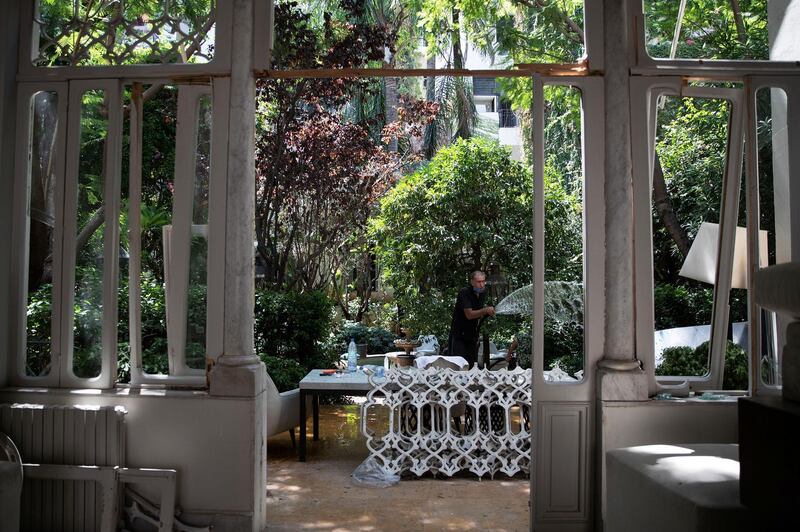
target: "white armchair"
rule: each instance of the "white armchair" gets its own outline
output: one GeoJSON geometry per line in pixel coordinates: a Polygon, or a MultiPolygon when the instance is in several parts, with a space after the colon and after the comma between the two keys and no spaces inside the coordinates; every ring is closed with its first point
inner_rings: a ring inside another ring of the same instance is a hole
{"type": "MultiPolygon", "coordinates": [[[[295,444],[295,435],[294,430],[298,425],[300,406],[300,389],[298,388],[280,393],[270,376],[267,373],[266,393],[267,403],[266,426],[266,437],[268,438],[285,431],[289,431],[293,446],[295,444]]],[[[307,413],[311,413],[311,403],[310,398],[307,398],[307,413]]]]}
{"type": "MultiPolygon", "coordinates": [[[[485,366],[492,370],[507,369],[508,365],[506,358],[507,350],[499,350],[494,342],[490,340],[489,345],[489,359],[485,366]]],[[[483,346],[483,342],[481,341],[478,346],[478,360],[480,364],[484,362],[483,346]]]]}

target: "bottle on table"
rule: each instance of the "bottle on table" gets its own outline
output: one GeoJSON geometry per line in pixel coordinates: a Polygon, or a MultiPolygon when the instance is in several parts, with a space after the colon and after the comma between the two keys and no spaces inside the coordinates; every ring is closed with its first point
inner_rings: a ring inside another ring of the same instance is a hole
{"type": "Polygon", "coordinates": [[[347,372],[351,373],[357,371],[357,350],[356,345],[352,337],[348,346],[347,367],[347,372]]]}

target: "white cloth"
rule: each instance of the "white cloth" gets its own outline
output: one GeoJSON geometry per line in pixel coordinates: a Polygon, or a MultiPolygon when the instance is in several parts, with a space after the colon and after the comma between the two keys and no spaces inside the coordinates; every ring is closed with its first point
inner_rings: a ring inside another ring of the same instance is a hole
{"type": "Polygon", "coordinates": [[[444,359],[444,360],[455,364],[462,368],[468,367],[468,362],[465,358],[458,356],[447,356],[433,355],[431,356],[418,356],[414,362],[416,367],[423,369],[438,359],[444,359]]]}

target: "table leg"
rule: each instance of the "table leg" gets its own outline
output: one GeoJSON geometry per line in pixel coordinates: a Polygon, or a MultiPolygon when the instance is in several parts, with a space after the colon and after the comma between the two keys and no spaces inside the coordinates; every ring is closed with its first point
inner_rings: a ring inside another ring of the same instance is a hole
{"type": "Polygon", "coordinates": [[[300,391],[300,415],[299,424],[300,428],[298,454],[299,461],[304,462],[306,461],[306,393],[302,388],[300,391]]]}
{"type": "Polygon", "coordinates": [[[314,394],[312,399],[313,425],[313,440],[318,442],[319,438],[319,394],[314,394]]]}

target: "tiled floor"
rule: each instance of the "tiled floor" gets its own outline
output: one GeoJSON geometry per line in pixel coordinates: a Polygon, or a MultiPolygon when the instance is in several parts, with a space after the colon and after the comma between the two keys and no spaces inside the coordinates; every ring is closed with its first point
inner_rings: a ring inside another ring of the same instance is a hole
{"type": "Polygon", "coordinates": [[[310,440],[311,426],[309,419],[309,442],[307,463],[299,463],[287,432],[268,440],[268,531],[318,530],[331,531],[421,531],[466,530],[525,531],[529,528],[529,481],[527,477],[480,481],[470,474],[454,478],[410,478],[388,488],[374,488],[357,486],[350,475],[367,456],[365,444],[359,433],[358,406],[322,406],[320,416],[320,441],[314,442],[310,440]]]}

